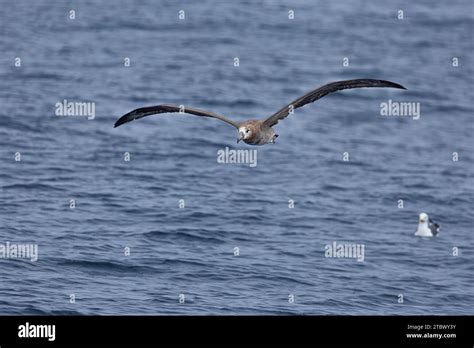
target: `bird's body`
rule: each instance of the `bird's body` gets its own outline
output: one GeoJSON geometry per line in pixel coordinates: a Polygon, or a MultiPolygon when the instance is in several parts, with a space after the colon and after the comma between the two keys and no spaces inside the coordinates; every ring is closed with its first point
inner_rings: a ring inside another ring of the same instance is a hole
{"type": "Polygon", "coordinates": [[[239,137],[238,142],[241,140],[250,145],[263,145],[271,143],[275,143],[275,139],[279,136],[274,132],[273,128],[266,125],[261,121],[257,120],[251,120],[239,123],[239,137]],[[250,135],[247,137],[245,136],[250,135]]]}
{"type": "Polygon", "coordinates": [[[415,233],[416,236],[425,237],[430,237],[437,236],[440,230],[440,226],[432,221],[428,216],[426,213],[421,213],[419,217],[419,222],[417,230],[415,233]]]}
{"type": "Polygon", "coordinates": [[[278,111],[266,119],[258,120],[249,120],[241,122],[235,122],[224,116],[211,112],[195,108],[165,104],[136,109],[124,115],[118,119],[114,126],[117,127],[125,123],[150,115],[165,113],[185,113],[198,116],[215,118],[225,122],[231,125],[237,129],[239,134],[237,142],[242,141],[250,145],[257,145],[274,144],[278,136],[272,128],[281,120],[293,113],[295,109],[317,100],[332,92],[347,89],[369,87],[385,87],[405,89],[405,87],[389,81],[369,79],[357,79],[353,80],[339,81],[327,84],[317,89],[311,91],[295,100],[278,111]]]}

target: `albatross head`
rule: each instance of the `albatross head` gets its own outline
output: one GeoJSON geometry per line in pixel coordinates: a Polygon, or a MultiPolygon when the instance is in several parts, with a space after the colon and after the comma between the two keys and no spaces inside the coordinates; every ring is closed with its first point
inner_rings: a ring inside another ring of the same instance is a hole
{"type": "Polygon", "coordinates": [[[429,218],[427,214],[425,213],[421,213],[419,216],[419,224],[422,225],[428,224],[429,218]]]}
{"type": "Polygon", "coordinates": [[[251,130],[250,127],[245,126],[241,126],[240,128],[239,126],[239,136],[237,140],[237,144],[238,143],[242,140],[244,140],[244,141],[250,138],[253,134],[252,128],[251,130]]]}

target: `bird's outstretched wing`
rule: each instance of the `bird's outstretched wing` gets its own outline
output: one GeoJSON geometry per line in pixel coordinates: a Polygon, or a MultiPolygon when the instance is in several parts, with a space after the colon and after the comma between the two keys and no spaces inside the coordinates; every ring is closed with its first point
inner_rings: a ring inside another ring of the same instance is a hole
{"type": "Polygon", "coordinates": [[[143,117],[152,115],[156,114],[169,113],[185,113],[194,115],[199,116],[215,118],[223,121],[237,128],[238,130],[238,124],[221,115],[211,112],[194,108],[189,107],[185,107],[168,104],[139,108],[132,111],[124,115],[118,119],[114,125],[114,128],[119,126],[123,124],[143,117]]]}
{"type": "Polygon", "coordinates": [[[315,101],[325,96],[330,93],[341,90],[348,89],[370,87],[390,87],[392,88],[407,89],[399,84],[388,81],[371,79],[355,79],[353,80],[349,80],[333,82],[325,85],[306,94],[300,97],[284,107],[271,116],[264,120],[264,124],[270,127],[276,125],[281,120],[287,117],[290,113],[293,110],[315,101]]]}

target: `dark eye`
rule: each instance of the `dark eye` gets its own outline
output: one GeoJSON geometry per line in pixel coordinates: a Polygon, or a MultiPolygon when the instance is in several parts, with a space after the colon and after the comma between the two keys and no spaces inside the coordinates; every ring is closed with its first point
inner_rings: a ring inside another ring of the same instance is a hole
{"type": "Polygon", "coordinates": [[[249,130],[248,129],[244,132],[249,133],[249,130]]]}

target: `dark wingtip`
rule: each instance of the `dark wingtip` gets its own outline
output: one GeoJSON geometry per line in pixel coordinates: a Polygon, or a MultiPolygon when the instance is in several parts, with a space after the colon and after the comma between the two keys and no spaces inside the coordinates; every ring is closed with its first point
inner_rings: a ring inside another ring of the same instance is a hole
{"type": "Polygon", "coordinates": [[[407,90],[407,88],[400,84],[389,81],[383,80],[379,80],[388,87],[396,88],[401,89],[407,90]]]}
{"type": "Polygon", "coordinates": [[[115,122],[114,127],[115,128],[116,128],[121,125],[127,122],[127,119],[124,117],[128,115],[128,114],[125,115],[121,117],[115,122]]]}

